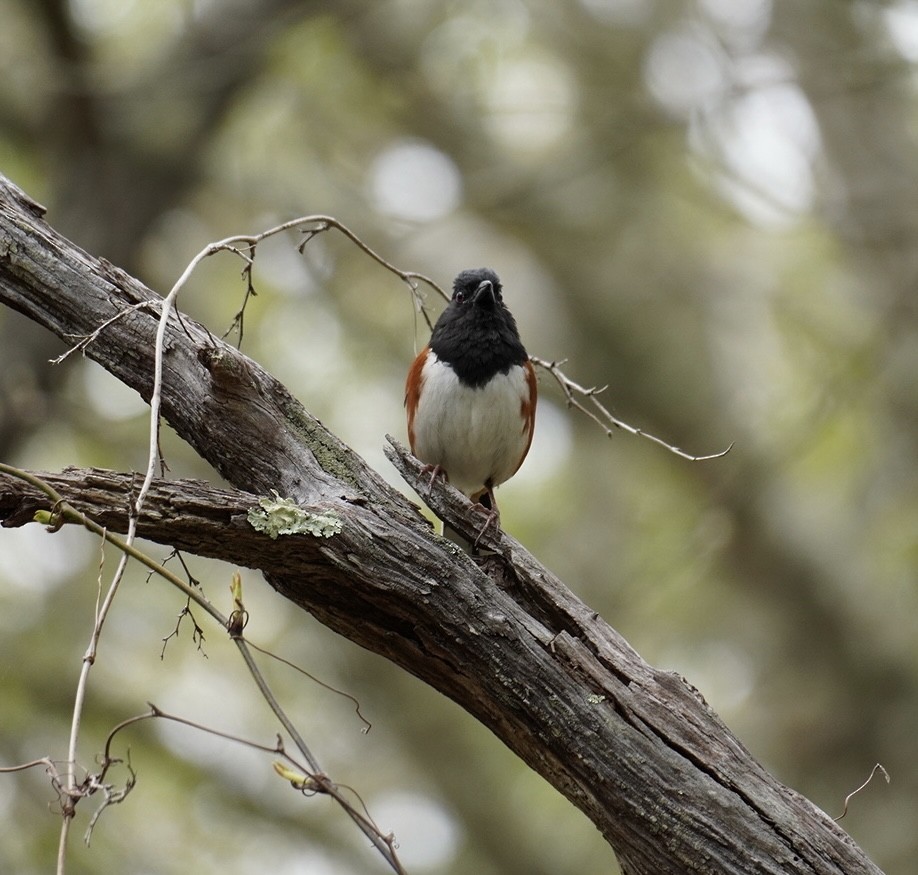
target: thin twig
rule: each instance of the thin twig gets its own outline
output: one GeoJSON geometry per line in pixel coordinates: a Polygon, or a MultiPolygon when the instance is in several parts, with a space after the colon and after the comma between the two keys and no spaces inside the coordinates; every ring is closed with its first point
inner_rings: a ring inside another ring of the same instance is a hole
{"type": "Polygon", "coordinates": [[[56,774],[56,767],[53,761],[48,756],[13,766],[0,767],[0,773],[13,773],[30,769],[41,765],[45,766],[47,771],[56,774]]]}
{"type": "Polygon", "coordinates": [[[360,704],[356,697],[325,682],[316,677],[301,667],[279,655],[260,647],[252,642],[248,641],[249,646],[261,653],[289,667],[303,675],[313,682],[327,690],[345,698],[353,702],[355,713],[364,724],[363,733],[368,733],[372,727],[372,723],[363,715],[360,709],[360,704]]]}
{"type": "Polygon", "coordinates": [[[180,611],[177,617],[175,626],[169,634],[161,639],[163,644],[160,655],[161,661],[164,660],[165,654],[169,641],[174,638],[178,638],[182,621],[186,616],[190,618],[193,626],[192,633],[192,641],[197,645],[197,649],[206,660],[209,654],[204,650],[205,636],[204,631],[195,618],[190,606],[190,599],[186,599],[186,602],[180,611]]]}
{"type": "Polygon", "coordinates": [[[566,376],[560,367],[566,360],[549,362],[531,355],[532,363],[549,373],[557,382],[564,396],[567,406],[576,409],[592,420],[610,436],[618,429],[653,442],[682,458],[693,462],[713,460],[725,456],[734,447],[733,442],[725,449],[715,453],[704,455],[693,455],[641,429],[631,425],[617,418],[599,401],[598,397],[608,386],[586,388],[566,376]],[[595,409],[591,409],[577,398],[585,398],[595,409]]]}
{"type": "Polygon", "coordinates": [[[310,770],[318,774],[322,771],[318,762],[290,719],[282,709],[257,665],[246,641],[240,636],[232,636],[251,674],[263,697],[281,724],[287,731],[296,746],[309,764],[310,770]]]}
{"type": "Polygon", "coordinates": [[[384,835],[368,813],[365,804],[359,794],[351,788],[334,784],[322,771],[309,769],[288,754],[279,735],[276,744],[272,747],[223,731],[212,728],[183,717],[166,712],[149,702],[150,711],[125,720],[111,730],[106,740],[103,772],[98,778],[104,779],[106,765],[118,761],[111,757],[111,748],[115,735],[130,725],[149,719],[157,718],[172,721],[227,740],[244,745],[252,749],[280,756],[308,777],[307,785],[299,789],[313,793],[321,793],[331,796],[351,818],[370,840],[398,875],[406,875],[396,852],[394,838],[391,834],[384,835]],[[342,789],[349,790],[358,800],[363,812],[357,810],[342,793],[342,789]]]}
{"type": "Polygon", "coordinates": [[[110,805],[119,804],[124,801],[136,785],[136,774],[130,763],[130,757],[128,752],[127,761],[113,760],[112,763],[119,763],[123,762],[130,774],[121,789],[114,789],[112,784],[104,782],[91,775],[91,780],[86,790],[86,795],[91,795],[96,792],[103,793],[103,801],[93,814],[90,819],[84,834],[84,843],[89,847],[95,826],[103,813],[110,805]]]}
{"type": "MultiPolygon", "coordinates": [[[[66,850],[71,823],[80,794],[75,780],[76,754],[82,711],[90,669],[95,660],[99,638],[127,562],[127,553],[125,549],[102,604],[97,606],[94,625],[89,644],[83,658],[75,696],[65,773],[62,788],[62,826],[58,844],[57,873],[63,875],[65,870],[66,850]]],[[[53,509],[49,517],[49,529],[56,530],[65,518],[74,517],[90,525],[104,540],[116,541],[104,528],[84,518],[69,506],[55,490],[39,478],[10,466],[0,463],[0,471],[24,480],[39,489],[51,500],[53,509]]],[[[131,526],[136,522],[132,517],[131,526]]]]}
{"type": "MultiPolygon", "coordinates": [[[[162,459],[159,449],[159,425],[161,401],[165,333],[176,297],[199,262],[213,251],[216,244],[212,244],[199,253],[186,268],[167,296],[162,300],[154,350],[154,385],[150,403],[150,416],[148,458],[144,480],[131,508],[128,524],[128,530],[118,564],[101,607],[97,611],[89,646],[83,658],[75,696],[68,752],[65,793],[70,798],[66,798],[58,851],[57,875],[64,875],[70,823],[74,815],[77,788],[74,773],[81,720],[90,670],[95,661],[102,628],[124,575],[136,535],[137,521],[156,472],[157,461],[162,459]]],[[[75,347],[84,349],[106,326],[132,309],[128,308],[98,328],[75,347]]],[[[100,533],[104,540],[109,540],[105,531],[100,533]]]]}
{"type": "Polygon", "coordinates": [[[369,246],[351,229],[332,216],[318,214],[292,219],[254,235],[237,235],[212,244],[200,253],[189,267],[193,268],[203,258],[224,250],[233,253],[245,262],[242,273],[247,283],[246,293],[240,309],[222,338],[226,337],[237,327],[239,331],[239,344],[242,340],[245,309],[250,298],[257,293],[254,288],[252,275],[257,246],[266,239],[293,229],[300,230],[304,236],[297,248],[301,255],[310,241],[320,234],[333,228],[337,230],[382,267],[401,279],[409,288],[417,311],[422,314],[430,330],[433,326],[429,312],[419,286],[420,282],[431,288],[445,300],[450,298],[434,280],[421,273],[401,270],[383,257],[369,246]]]}
{"type": "Polygon", "coordinates": [[[833,819],[837,822],[847,815],[850,800],[868,786],[874,778],[877,771],[881,772],[885,779],[888,785],[890,782],[890,777],[887,771],[880,763],[876,763],[870,773],[867,779],[857,788],[846,796],[842,814],[833,819]]]}
{"type": "Polygon", "coordinates": [[[67,335],[74,339],[79,338],[78,342],[64,353],[49,361],[53,364],[60,364],[75,352],[85,353],[85,349],[98,338],[101,333],[112,324],[129,314],[141,309],[148,309],[155,308],[158,302],[153,300],[145,300],[126,307],[99,325],[94,331],[87,335],[67,335]]]}
{"type": "Polygon", "coordinates": [[[103,550],[100,559],[95,617],[89,644],[84,654],[74,699],[65,776],[65,793],[64,814],[59,845],[58,868],[59,875],[63,875],[70,824],[75,812],[75,806],[80,795],[77,791],[75,772],[77,757],[77,748],[90,671],[95,662],[102,630],[127,565],[128,557],[126,553],[121,553],[118,566],[104,598],[100,603],[102,588],[102,572],[104,565],[104,547],[107,531],[102,528],[102,540],[103,550]]]}
{"type": "MultiPolygon", "coordinates": [[[[103,626],[116,596],[127,566],[129,553],[123,550],[102,604],[97,609],[89,644],[83,657],[75,694],[68,751],[62,824],[58,850],[57,875],[65,875],[66,851],[71,821],[74,815],[77,793],[75,774],[78,741],[89,675],[96,656],[103,626]]],[[[162,302],[156,337],[154,373],[154,389],[151,401],[148,462],[145,477],[131,511],[125,543],[130,548],[135,540],[137,520],[154,477],[159,454],[159,414],[161,402],[162,378],[165,331],[175,298],[203,254],[199,254],[186,269],[174,287],[162,302]]],[[[141,302],[120,312],[79,342],[73,349],[84,349],[112,322],[143,306],[151,306],[153,302],[141,302]]]]}
{"type": "Polygon", "coordinates": [[[306,237],[298,247],[301,253],[313,237],[331,228],[337,229],[361,250],[385,269],[397,276],[408,285],[418,310],[424,317],[429,329],[433,328],[425,303],[418,286],[419,282],[426,284],[448,302],[449,296],[434,280],[420,273],[409,271],[403,271],[381,256],[345,225],[331,216],[318,215],[298,220],[303,223],[314,222],[318,227],[306,231],[306,237]]]}
{"type": "Polygon", "coordinates": [[[240,308],[235,315],[231,324],[220,338],[225,340],[234,329],[238,329],[238,336],[237,347],[241,349],[244,333],[244,321],[245,313],[249,300],[257,295],[253,280],[253,271],[255,251],[255,247],[251,246],[251,254],[242,271],[242,275],[246,280],[246,292],[240,308]]]}

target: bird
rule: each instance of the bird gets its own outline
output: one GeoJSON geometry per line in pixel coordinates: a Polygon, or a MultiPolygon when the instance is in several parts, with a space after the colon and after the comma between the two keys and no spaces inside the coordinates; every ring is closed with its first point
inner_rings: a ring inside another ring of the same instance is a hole
{"type": "Polygon", "coordinates": [[[490,524],[500,519],[493,490],[512,477],[526,458],[532,442],[538,393],[536,375],[512,315],[503,300],[503,288],[498,275],[488,267],[464,270],[456,276],[450,301],[435,323],[429,342],[414,359],[406,379],[405,398],[409,443],[412,452],[431,474],[428,491],[440,475],[472,501],[484,507],[489,516],[474,543],[475,548],[490,524]]]}

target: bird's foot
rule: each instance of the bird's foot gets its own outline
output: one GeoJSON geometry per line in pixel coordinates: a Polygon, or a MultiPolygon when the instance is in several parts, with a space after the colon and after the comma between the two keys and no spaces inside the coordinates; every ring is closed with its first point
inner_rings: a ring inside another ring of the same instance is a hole
{"type": "Polygon", "coordinates": [[[482,538],[491,526],[494,525],[495,529],[499,529],[499,522],[500,516],[498,511],[494,509],[489,509],[480,504],[478,506],[488,515],[484,523],[474,541],[472,547],[477,551],[480,542],[482,538]]]}
{"type": "Polygon", "coordinates": [[[492,525],[499,531],[499,526],[500,516],[492,485],[486,485],[486,491],[480,495],[478,500],[475,506],[484,511],[487,515],[485,521],[473,543],[473,549],[477,551],[481,539],[492,525]]]}
{"type": "Polygon", "coordinates": [[[448,476],[446,471],[439,465],[424,465],[422,471],[431,475],[425,490],[425,495],[430,496],[435,480],[441,476],[448,482],[448,476]]]}

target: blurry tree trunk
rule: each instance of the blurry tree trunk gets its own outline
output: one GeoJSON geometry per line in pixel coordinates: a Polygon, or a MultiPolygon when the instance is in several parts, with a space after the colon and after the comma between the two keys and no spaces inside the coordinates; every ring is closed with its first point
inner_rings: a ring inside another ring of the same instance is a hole
{"type": "MultiPolygon", "coordinates": [[[[256,80],[269,53],[273,37],[287,22],[324,12],[325,0],[251,0],[228,13],[219,6],[199,8],[181,37],[141,74],[119,81],[117,88],[100,85],[93,45],[75,22],[72,7],[66,0],[41,0],[27,7],[45,37],[35,49],[44,53],[48,93],[30,105],[32,112],[1,117],[7,136],[33,145],[43,162],[58,228],[91,250],[132,271],[138,267],[140,245],[156,222],[183,201],[207,172],[208,147],[240,93],[256,80]],[[207,85],[194,90],[194,109],[183,107],[174,83],[197,81],[206,66],[207,85]],[[164,138],[151,148],[147,126],[150,118],[168,118],[171,123],[156,125],[164,138]]],[[[34,332],[15,317],[0,322],[0,406],[6,411],[0,426],[0,452],[8,452],[60,403],[57,394],[68,368],[47,369],[41,366],[50,356],[54,338],[34,332]]]]}
{"type": "MultiPolygon", "coordinates": [[[[434,535],[415,507],[321,425],[270,374],[188,318],[171,316],[166,330],[161,412],[173,428],[237,490],[216,490],[198,481],[157,481],[139,525],[139,534],[187,550],[262,570],[273,587],[342,635],[386,657],[456,701],[591,818],[615,850],[624,872],[634,875],[678,873],[875,873],[880,872],[826,813],[775,780],[757,763],[683,678],[648,666],[625,641],[512,538],[496,533],[487,544],[496,554],[477,564],[434,535]],[[245,512],[273,488],[305,508],[337,515],[342,531],[327,539],[302,535],[272,540],[248,526],[245,512]]],[[[79,250],[41,221],[42,209],[0,176],[0,299],[62,338],[68,347],[110,321],[84,348],[90,356],[149,401],[153,388],[154,338],[160,315],[160,298],[128,274],[79,250]]],[[[70,470],[52,480],[71,504],[115,530],[125,529],[132,475],[70,470]]],[[[41,502],[32,489],[0,478],[0,513],[9,525],[23,523],[41,502]]],[[[470,536],[480,523],[459,494],[444,486],[429,498],[433,509],[459,531],[470,536]]],[[[420,464],[393,443],[390,458],[410,483],[420,483],[420,464]]]]}

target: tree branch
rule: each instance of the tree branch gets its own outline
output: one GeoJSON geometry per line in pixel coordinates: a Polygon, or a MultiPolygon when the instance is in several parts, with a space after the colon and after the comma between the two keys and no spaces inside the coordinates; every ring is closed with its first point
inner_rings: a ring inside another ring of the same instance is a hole
{"type": "MultiPolygon", "coordinates": [[[[402,666],[458,702],[588,815],[613,846],[626,873],[863,873],[880,872],[829,816],[767,774],[682,677],[653,669],[614,631],[512,538],[494,531],[485,545],[495,552],[479,564],[434,534],[413,505],[322,426],[269,373],[186,317],[171,317],[166,332],[161,411],[174,429],[241,491],[217,490],[195,481],[154,481],[137,524],[139,535],[264,570],[271,585],[331,628],[402,666]],[[276,539],[247,531],[243,513],[272,488],[311,509],[337,514],[342,530],[328,539],[297,535],[276,539]]],[[[135,279],[77,249],[41,221],[15,187],[0,180],[0,299],[71,342],[143,300],[154,303],[115,320],[83,351],[149,400],[159,299],[135,279]]],[[[48,479],[70,503],[117,531],[127,522],[132,476],[94,471],[70,471],[48,479]]],[[[460,532],[474,533],[479,523],[464,498],[444,484],[429,497],[432,509],[460,532]]],[[[38,499],[23,485],[2,480],[0,505],[9,525],[23,522],[38,499]]],[[[387,454],[411,484],[422,486],[419,462],[393,443],[387,454]]]]}

